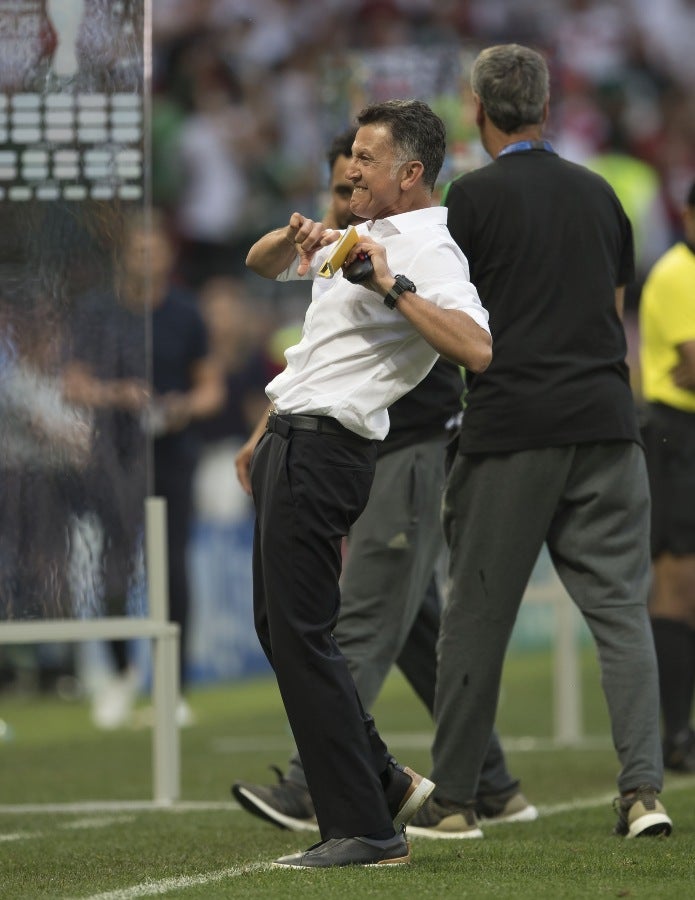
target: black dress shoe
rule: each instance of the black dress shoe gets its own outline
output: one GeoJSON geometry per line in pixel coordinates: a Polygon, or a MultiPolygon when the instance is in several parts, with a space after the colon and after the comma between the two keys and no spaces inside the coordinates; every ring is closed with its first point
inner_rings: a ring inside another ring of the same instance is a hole
{"type": "Polygon", "coordinates": [[[332,839],[320,842],[305,851],[281,857],[273,862],[274,866],[295,868],[359,866],[392,865],[410,863],[410,848],[403,831],[393,837],[385,840],[377,840],[364,837],[351,837],[332,839]]]}

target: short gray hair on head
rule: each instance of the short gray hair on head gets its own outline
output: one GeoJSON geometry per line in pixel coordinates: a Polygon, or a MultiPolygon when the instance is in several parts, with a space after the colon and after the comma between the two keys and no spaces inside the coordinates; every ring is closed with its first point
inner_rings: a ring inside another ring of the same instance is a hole
{"type": "Polygon", "coordinates": [[[487,115],[494,125],[506,134],[512,134],[527,126],[543,123],[544,108],[549,96],[549,73],[546,61],[540,53],[530,48],[514,43],[488,47],[479,54],[474,63],[471,74],[471,86],[474,93],[478,96],[487,115]]]}

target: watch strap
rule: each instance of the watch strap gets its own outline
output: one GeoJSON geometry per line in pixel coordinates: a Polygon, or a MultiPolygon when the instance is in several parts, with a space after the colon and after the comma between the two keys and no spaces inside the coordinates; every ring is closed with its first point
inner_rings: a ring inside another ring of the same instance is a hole
{"type": "Polygon", "coordinates": [[[407,291],[415,292],[416,288],[413,282],[404,275],[398,274],[395,277],[395,284],[388,293],[384,296],[384,303],[388,308],[393,309],[397,300],[401,294],[407,291]]]}

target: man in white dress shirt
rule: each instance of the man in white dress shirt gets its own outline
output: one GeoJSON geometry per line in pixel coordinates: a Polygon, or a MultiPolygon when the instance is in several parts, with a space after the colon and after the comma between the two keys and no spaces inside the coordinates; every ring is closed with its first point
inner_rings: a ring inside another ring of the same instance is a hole
{"type": "Polygon", "coordinates": [[[297,867],[391,864],[410,861],[403,827],[432,790],[432,783],[394,761],[361,704],[347,665],[332,635],[340,604],[341,541],[366,505],[374,472],[377,442],[389,432],[387,407],[425,378],[440,354],[476,373],[488,367],[492,353],[486,312],[469,277],[467,260],[448,233],[445,208],[432,205],[432,191],[444,158],[446,129],[440,119],[421,101],[390,101],[365,108],[357,117],[358,128],[346,177],[354,184],[351,208],[365,222],[357,227],[358,239],[339,270],[329,279],[318,274],[341,234],[295,211],[286,226],[264,236],[249,251],[246,265],[262,276],[280,280],[313,279],[313,291],[300,342],[286,352],[287,366],[265,389],[274,407],[251,463],[251,482],[257,517],[254,544],[254,611],[258,638],[273,667],[313,799],[322,841],[307,851],[276,860],[279,865],[297,867]],[[344,274],[360,256],[371,260],[372,273],[358,284],[344,274]]]}

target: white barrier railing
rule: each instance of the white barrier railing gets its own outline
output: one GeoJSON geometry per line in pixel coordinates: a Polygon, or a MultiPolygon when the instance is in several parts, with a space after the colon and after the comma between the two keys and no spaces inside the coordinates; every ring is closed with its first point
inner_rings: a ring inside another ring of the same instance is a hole
{"type": "Polygon", "coordinates": [[[153,751],[153,793],[155,802],[164,805],[172,803],[180,797],[180,749],[176,713],[179,691],[179,625],[168,621],[168,590],[166,534],[166,500],[156,497],[145,499],[146,541],[146,561],[149,614],[145,617],[113,617],[93,619],[71,619],[0,622],[0,644],[16,644],[142,638],[151,639],[153,650],[152,697],[154,712],[153,751]]]}

